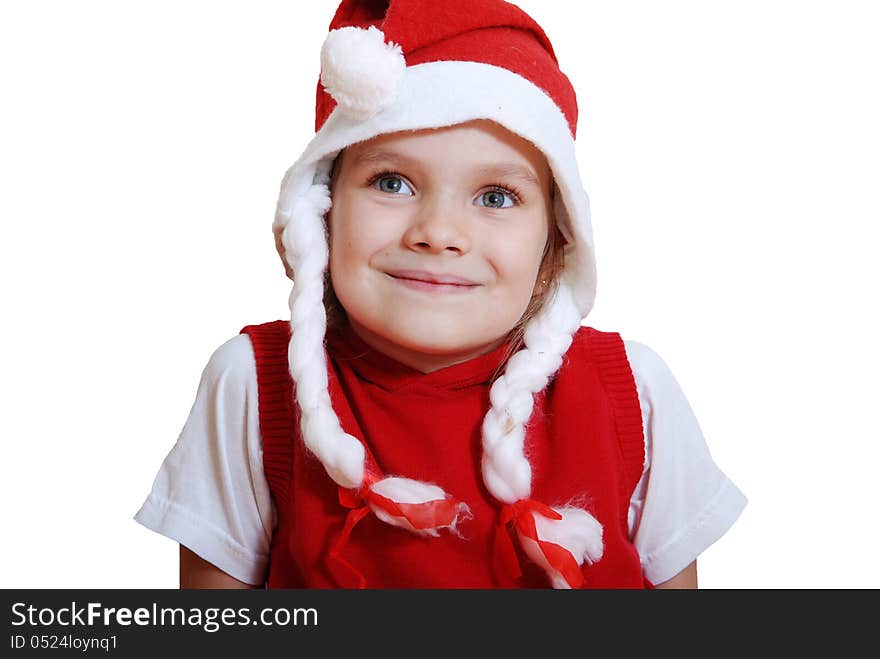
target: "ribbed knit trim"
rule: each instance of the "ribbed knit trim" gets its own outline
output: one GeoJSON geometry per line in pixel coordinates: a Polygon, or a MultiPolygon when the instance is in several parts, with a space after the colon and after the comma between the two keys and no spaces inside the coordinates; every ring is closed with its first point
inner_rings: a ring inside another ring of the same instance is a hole
{"type": "Polygon", "coordinates": [[[295,415],[292,395],[293,383],[289,371],[287,352],[290,338],[290,321],[278,320],[262,324],[245,326],[240,333],[247,333],[253,345],[257,374],[260,428],[262,440],[264,470],[277,506],[284,506],[288,503],[293,459],[293,446],[295,415]]]}
{"type": "Polygon", "coordinates": [[[327,346],[335,361],[344,361],[357,375],[360,379],[372,383],[386,391],[392,392],[405,390],[409,394],[420,392],[430,396],[447,396],[460,390],[488,383],[507,355],[509,344],[505,343],[488,353],[427,373],[421,372],[400,362],[369,346],[357,335],[348,322],[343,322],[338,328],[327,330],[327,346]]]}
{"type": "MultiPolygon", "coordinates": [[[[624,343],[618,332],[602,332],[588,327],[588,346],[597,368],[600,379],[611,403],[616,432],[624,463],[624,475],[620,482],[621,490],[621,501],[629,502],[633,492],[640,479],[644,468],[645,448],[641,411],[636,384],[626,353],[624,343]]],[[[628,528],[627,512],[629,507],[623,504],[621,524],[624,531],[628,528]]]]}

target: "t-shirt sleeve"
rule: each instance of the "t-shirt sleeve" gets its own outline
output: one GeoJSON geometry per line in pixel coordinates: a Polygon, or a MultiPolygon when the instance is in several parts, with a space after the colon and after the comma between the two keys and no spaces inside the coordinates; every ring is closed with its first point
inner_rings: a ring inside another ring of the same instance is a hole
{"type": "Polygon", "coordinates": [[[629,516],[631,538],[640,555],[645,575],[653,584],[661,583],[675,576],[725,533],[736,520],[747,503],[747,499],[714,462],[696,418],[683,392],[668,367],[656,353],[641,343],[625,341],[625,347],[637,387],[645,433],[646,455],[644,472],[631,500],[629,516]]]}
{"type": "Polygon", "coordinates": [[[275,523],[275,511],[263,469],[259,421],[256,370],[252,345],[248,336],[241,333],[215,350],[204,370],[190,414],[177,441],[163,462],[146,500],[134,519],[143,525],[178,542],[238,580],[259,586],[265,582],[270,543],[275,523]]]}

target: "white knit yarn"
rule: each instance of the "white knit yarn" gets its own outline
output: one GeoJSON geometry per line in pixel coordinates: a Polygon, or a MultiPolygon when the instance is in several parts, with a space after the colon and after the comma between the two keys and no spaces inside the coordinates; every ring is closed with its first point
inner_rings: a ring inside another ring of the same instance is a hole
{"type": "MultiPolygon", "coordinates": [[[[589,564],[595,563],[602,557],[604,549],[602,536],[603,532],[601,523],[583,509],[570,507],[553,508],[558,513],[562,515],[563,520],[552,520],[540,515],[534,515],[538,537],[542,540],[566,547],[580,566],[585,561],[589,564]]],[[[527,556],[545,570],[553,587],[559,589],[567,589],[571,587],[561,574],[550,565],[537,542],[517,532],[518,538],[527,556]]]]}
{"type": "Polygon", "coordinates": [[[323,181],[311,186],[305,194],[299,197],[281,234],[285,255],[294,277],[294,283],[289,299],[292,333],[288,348],[288,359],[291,375],[296,384],[295,394],[301,413],[301,432],[306,445],[318,458],[334,481],[346,488],[359,488],[363,481],[365,452],[363,445],[355,438],[344,432],[332,407],[328,391],[328,380],[323,346],[326,329],[326,312],[323,304],[324,276],[329,254],[324,218],[331,205],[329,188],[323,181]]]}
{"type": "Polygon", "coordinates": [[[491,407],[484,420],[482,428],[483,438],[482,471],[485,484],[494,497],[505,503],[513,503],[531,495],[531,467],[524,453],[525,426],[532,414],[534,394],[544,389],[549,379],[561,366],[563,356],[571,344],[573,335],[580,325],[581,317],[567,285],[560,284],[555,294],[526,326],[524,336],[525,347],[509,358],[503,375],[496,380],[490,391],[491,407]]]}
{"type": "MultiPolygon", "coordinates": [[[[568,284],[560,283],[555,295],[526,326],[524,336],[525,347],[510,358],[504,373],[493,385],[490,391],[491,407],[484,420],[482,466],[484,483],[495,498],[509,504],[531,497],[531,466],[524,452],[525,428],[533,412],[534,395],[545,388],[549,380],[558,370],[580,324],[581,317],[568,284]]],[[[570,507],[554,508],[564,519],[554,521],[532,511],[539,539],[555,543],[567,549],[580,566],[584,561],[595,562],[603,554],[602,525],[585,510],[570,507]]],[[[544,568],[555,588],[569,588],[567,582],[549,563],[537,543],[531,539],[518,534],[521,544],[529,557],[544,568]]]]}
{"type": "MultiPolygon", "coordinates": [[[[445,491],[440,487],[407,478],[397,477],[387,477],[373,484],[370,490],[397,503],[410,504],[426,503],[432,501],[441,501],[447,498],[445,491]]],[[[440,529],[446,528],[454,532],[458,521],[465,516],[470,516],[470,511],[466,504],[459,502],[456,516],[452,524],[442,527],[419,529],[413,527],[408,520],[402,517],[392,515],[380,507],[370,504],[371,509],[378,518],[385,522],[405,529],[417,535],[437,537],[440,529]]]]}

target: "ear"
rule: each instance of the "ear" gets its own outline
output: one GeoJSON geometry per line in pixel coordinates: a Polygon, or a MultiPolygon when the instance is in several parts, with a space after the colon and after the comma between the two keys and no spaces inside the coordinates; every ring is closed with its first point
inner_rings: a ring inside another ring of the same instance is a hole
{"type": "MultiPolygon", "coordinates": [[[[330,240],[332,236],[332,226],[333,206],[325,213],[324,218],[324,225],[325,225],[328,243],[328,247],[331,243],[330,244],[330,240]]],[[[331,189],[331,202],[332,200],[332,186],[331,189]]]]}
{"type": "Polygon", "coordinates": [[[288,278],[292,280],[293,278],[293,272],[285,256],[285,251],[282,242],[280,231],[275,231],[274,235],[276,251],[278,252],[285,269],[285,273],[288,278]]]}
{"type": "MultiPolygon", "coordinates": [[[[332,201],[339,174],[341,167],[341,162],[345,149],[343,149],[333,160],[330,166],[328,175],[329,179],[327,185],[330,192],[330,197],[332,201]]],[[[332,203],[330,208],[324,217],[328,240],[331,234],[333,206],[332,203]]]]}

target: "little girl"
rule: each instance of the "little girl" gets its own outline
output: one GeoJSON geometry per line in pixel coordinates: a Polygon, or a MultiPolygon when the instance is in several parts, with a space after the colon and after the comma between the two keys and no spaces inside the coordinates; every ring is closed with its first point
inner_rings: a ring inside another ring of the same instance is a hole
{"type": "Polygon", "coordinates": [[[581,325],[593,305],[596,279],[588,201],[580,180],[573,146],[578,115],[575,94],[541,28],[516,6],[497,0],[342,0],[322,50],[315,137],[284,178],[274,225],[277,247],[293,284],[290,320],[248,326],[214,353],[204,372],[189,419],[135,519],[181,544],[181,586],[432,588],[556,587],[573,588],[696,587],[696,558],[734,523],[746,499],[714,464],[687,401],[664,363],[648,347],[581,325]]]}

